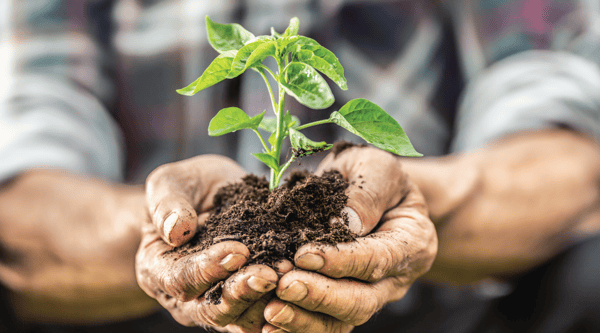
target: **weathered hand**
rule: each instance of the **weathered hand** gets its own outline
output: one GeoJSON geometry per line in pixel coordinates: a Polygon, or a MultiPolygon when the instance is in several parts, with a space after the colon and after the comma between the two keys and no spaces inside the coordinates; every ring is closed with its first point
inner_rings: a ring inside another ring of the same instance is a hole
{"type": "Polygon", "coordinates": [[[264,322],[263,311],[278,280],[278,275],[273,269],[262,265],[247,266],[240,270],[249,257],[249,251],[242,243],[231,241],[218,243],[203,251],[186,255],[176,260],[174,256],[166,253],[173,248],[166,243],[180,245],[188,241],[196,231],[198,224],[204,223],[214,195],[219,188],[227,183],[239,180],[245,173],[236,163],[226,158],[212,155],[206,155],[159,167],[149,176],[146,184],[147,202],[152,218],[143,226],[141,244],[136,257],[136,275],[140,287],[169,311],[178,322],[184,325],[226,327],[230,331],[259,332],[264,322]],[[210,304],[205,298],[204,293],[219,281],[223,281],[221,304],[210,304]]]}
{"type": "Polygon", "coordinates": [[[351,147],[335,156],[332,152],[321,164],[317,173],[336,168],[352,183],[348,191],[349,199],[346,210],[349,216],[351,228],[361,236],[353,242],[332,246],[309,244],[299,249],[295,257],[296,266],[303,269],[290,271],[280,279],[276,292],[279,299],[272,300],[265,309],[265,317],[269,323],[263,327],[263,332],[272,332],[280,328],[288,332],[350,332],[354,326],[362,324],[386,304],[403,297],[414,280],[429,269],[437,252],[437,238],[433,223],[429,219],[423,196],[402,170],[398,159],[390,154],[375,148],[351,147]]]}

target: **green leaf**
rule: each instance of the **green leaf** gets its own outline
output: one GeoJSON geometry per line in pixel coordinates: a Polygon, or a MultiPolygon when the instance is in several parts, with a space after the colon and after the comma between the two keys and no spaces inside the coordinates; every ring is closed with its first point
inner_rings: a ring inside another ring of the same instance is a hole
{"type": "Polygon", "coordinates": [[[290,136],[290,141],[293,148],[297,151],[296,154],[303,156],[309,155],[318,152],[330,149],[333,145],[328,144],[324,141],[320,142],[316,142],[309,139],[297,130],[290,128],[289,132],[290,136]]]}
{"type": "Polygon", "coordinates": [[[282,37],[286,37],[298,35],[299,29],[299,20],[297,17],[293,17],[290,21],[288,28],[285,31],[282,36],[282,37]]]}
{"type": "Polygon", "coordinates": [[[293,56],[296,52],[301,49],[302,46],[307,46],[311,45],[318,46],[321,44],[310,38],[303,36],[298,36],[294,36],[284,37],[277,39],[277,46],[280,51],[281,56],[291,52],[293,56]]]}
{"type": "Polygon", "coordinates": [[[239,130],[240,129],[252,129],[256,130],[263,119],[265,111],[258,115],[250,118],[244,111],[236,107],[230,107],[220,110],[217,114],[210,122],[208,128],[208,132],[210,136],[218,136],[239,130]]]}
{"type": "Polygon", "coordinates": [[[208,38],[209,42],[214,49],[221,53],[232,50],[238,50],[243,47],[246,43],[255,38],[253,34],[248,31],[238,24],[221,24],[213,21],[206,15],[206,25],[208,38]]]}
{"type": "Polygon", "coordinates": [[[267,153],[253,153],[252,155],[264,163],[270,168],[276,171],[276,172],[279,171],[279,164],[276,158],[271,155],[267,153]]]}
{"type": "Polygon", "coordinates": [[[269,35],[268,38],[264,38],[253,41],[247,44],[237,51],[237,53],[232,63],[231,70],[227,78],[234,78],[240,75],[247,69],[258,63],[262,63],[265,58],[269,56],[275,56],[275,42],[269,35]]]}
{"type": "Polygon", "coordinates": [[[319,45],[302,45],[298,51],[295,54],[296,59],[301,62],[311,66],[327,76],[339,86],[343,90],[347,90],[347,82],[344,76],[344,70],[337,57],[329,50],[319,45]]]}
{"type": "MultiPolygon", "coordinates": [[[[272,133],[276,133],[277,123],[277,117],[265,117],[261,123],[260,122],[259,128],[272,133]]],[[[299,127],[301,123],[298,117],[291,115],[288,110],[284,116],[284,123],[286,128],[294,128],[299,127]]]]}
{"type": "Polygon", "coordinates": [[[228,78],[233,60],[235,56],[235,51],[228,51],[223,53],[213,60],[213,61],[207,68],[199,78],[186,87],[177,90],[178,93],[187,96],[191,96],[202,90],[211,86],[227,78],[228,78]]]}
{"type": "Polygon", "coordinates": [[[321,75],[316,70],[310,66],[299,62],[291,62],[283,71],[285,79],[280,83],[286,92],[304,105],[314,109],[324,109],[332,105],[334,101],[334,97],[328,85],[321,75]]]}
{"type": "Polygon", "coordinates": [[[365,99],[354,99],[345,104],[339,111],[336,111],[331,114],[329,120],[334,123],[357,135],[377,147],[401,156],[423,156],[415,150],[406,134],[397,121],[377,105],[365,99]]]}
{"type": "Polygon", "coordinates": [[[248,68],[260,63],[269,56],[276,56],[276,41],[268,41],[258,46],[255,50],[254,50],[250,56],[247,61],[246,68],[248,68]]]}

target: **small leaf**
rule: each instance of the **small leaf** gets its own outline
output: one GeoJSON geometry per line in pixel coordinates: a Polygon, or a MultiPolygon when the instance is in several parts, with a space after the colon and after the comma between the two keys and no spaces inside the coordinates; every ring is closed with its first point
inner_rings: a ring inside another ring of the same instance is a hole
{"type": "Polygon", "coordinates": [[[314,153],[330,149],[333,145],[328,144],[324,141],[320,142],[316,142],[309,139],[297,130],[290,128],[289,132],[290,136],[290,141],[293,148],[298,151],[297,154],[304,156],[314,153]]]}
{"type": "Polygon", "coordinates": [[[339,86],[343,90],[347,90],[347,82],[344,76],[344,70],[337,57],[329,50],[319,45],[302,45],[299,50],[295,54],[295,56],[298,61],[314,67],[314,68],[327,76],[339,86]]]}
{"type": "Polygon", "coordinates": [[[236,107],[230,107],[220,110],[217,114],[210,122],[208,128],[208,132],[210,136],[218,136],[239,130],[240,129],[252,129],[256,130],[263,119],[265,112],[253,117],[249,117],[244,111],[236,107]]]}
{"type": "Polygon", "coordinates": [[[233,61],[231,66],[231,70],[227,78],[234,78],[238,76],[244,72],[247,68],[247,61],[251,54],[255,51],[257,47],[266,42],[265,40],[257,40],[249,43],[245,45],[237,51],[237,53],[233,61]]]}
{"type": "Polygon", "coordinates": [[[248,43],[236,52],[237,53],[232,63],[231,70],[227,78],[234,78],[240,75],[247,69],[258,63],[262,63],[265,58],[269,56],[275,56],[275,41],[269,36],[265,36],[269,38],[258,39],[248,43]]]}
{"type": "Polygon", "coordinates": [[[303,36],[290,36],[288,37],[284,37],[277,39],[277,46],[280,51],[281,49],[280,55],[284,55],[291,52],[294,54],[304,45],[308,46],[309,45],[319,46],[320,44],[314,40],[310,38],[303,36]]]}
{"type": "Polygon", "coordinates": [[[271,147],[274,147],[276,142],[275,143],[276,139],[276,134],[274,131],[270,136],[268,140],[269,144],[270,142],[271,147]]]}
{"type": "Polygon", "coordinates": [[[246,68],[248,68],[260,63],[269,56],[275,57],[276,53],[276,41],[268,41],[258,46],[255,50],[254,50],[250,56],[247,61],[246,68]]]}
{"type": "Polygon", "coordinates": [[[299,62],[291,62],[284,70],[285,80],[280,83],[286,92],[304,105],[314,109],[324,109],[332,105],[334,101],[334,97],[328,85],[321,75],[316,70],[310,66],[299,62]]]}
{"type": "Polygon", "coordinates": [[[286,37],[298,35],[299,29],[299,20],[297,17],[293,17],[290,21],[288,28],[285,31],[282,36],[282,37],[286,37]]]}
{"type": "Polygon", "coordinates": [[[227,78],[228,78],[235,53],[235,51],[227,51],[215,58],[212,62],[198,79],[186,87],[177,90],[178,93],[187,96],[191,96],[202,90],[211,86],[227,78]]]}
{"type": "Polygon", "coordinates": [[[265,117],[262,121],[259,126],[259,128],[264,130],[270,133],[274,133],[276,132],[277,122],[277,118],[275,117],[265,117]]]}
{"type": "Polygon", "coordinates": [[[361,137],[368,142],[381,149],[403,156],[423,156],[415,150],[404,131],[394,118],[392,117],[377,105],[365,99],[354,99],[345,104],[339,111],[336,111],[331,114],[329,120],[334,123],[361,137]]]}
{"type": "Polygon", "coordinates": [[[279,164],[276,158],[271,155],[267,153],[252,153],[252,155],[264,163],[270,168],[276,171],[279,171],[279,164]]]}
{"type": "MultiPolygon", "coordinates": [[[[259,128],[272,133],[276,133],[277,123],[277,117],[265,117],[261,123],[260,122],[259,128]]],[[[294,128],[299,127],[301,123],[298,117],[291,115],[288,110],[284,116],[285,127],[290,128],[288,127],[294,128]]]]}
{"type": "Polygon", "coordinates": [[[206,15],[206,25],[208,38],[209,42],[214,49],[221,53],[232,50],[238,50],[244,46],[249,41],[256,37],[248,31],[238,24],[221,24],[213,21],[206,15]]]}

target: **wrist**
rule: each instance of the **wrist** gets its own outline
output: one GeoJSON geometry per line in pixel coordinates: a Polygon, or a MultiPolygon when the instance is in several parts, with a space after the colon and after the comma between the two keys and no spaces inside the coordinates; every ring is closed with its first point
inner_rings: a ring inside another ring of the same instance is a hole
{"type": "Polygon", "coordinates": [[[480,172],[477,161],[467,160],[466,156],[456,155],[442,157],[418,158],[405,158],[399,159],[403,169],[420,189],[424,196],[429,209],[430,215],[434,223],[438,223],[444,220],[450,214],[455,211],[475,193],[480,182],[480,172]]]}

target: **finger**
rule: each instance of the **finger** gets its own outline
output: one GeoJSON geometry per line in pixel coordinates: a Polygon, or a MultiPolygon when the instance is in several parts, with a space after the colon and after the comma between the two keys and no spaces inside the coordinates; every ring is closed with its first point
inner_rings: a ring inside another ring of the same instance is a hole
{"type": "Polygon", "coordinates": [[[410,281],[404,277],[387,279],[375,284],[363,283],[355,280],[343,279],[331,279],[316,273],[298,270],[288,274],[282,278],[276,290],[276,294],[281,300],[289,302],[309,311],[323,313],[342,321],[354,325],[359,325],[363,324],[392,299],[396,300],[404,296],[410,285],[410,281]]]}
{"type": "MultiPolygon", "coordinates": [[[[354,328],[349,324],[341,321],[329,316],[320,313],[310,312],[291,304],[274,299],[265,307],[265,319],[272,325],[288,332],[333,332],[340,333],[349,332],[354,328]]],[[[273,332],[272,326],[266,324],[262,332],[273,332]]]]}
{"type": "Polygon", "coordinates": [[[273,297],[273,293],[269,293],[264,296],[253,304],[239,317],[232,323],[226,326],[231,332],[255,333],[259,333],[262,331],[262,327],[267,323],[264,317],[264,311],[266,306],[273,297]]]}
{"type": "Polygon", "coordinates": [[[255,265],[247,267],[228,278],[222,289],[222,295],[217,305],[208,301],[206,295],[189,301],[181,301],[159,291],[156,298],[162,306],[166,308],[179,323],[188,326],[211,326],[224,327],[228,325],[236,326],[238,331],[243,327],[245,331],[259,331],[264,322],[263,311],[269,300],[268,293],[276,287],[277,275],[272,269],[263,265],[255,265]]]}
{"type": "Polygon", "coordinates": [[[216,304],[206,301],[206,295],[200,297],[201,305],[196,312],[198,320],[222,327],[234,322],[254,304],[258,301],[270,291],[275,289],[278,277],[274,270],[264,265],[253,265],[244,268],[226,280],[223,286],[220,300],[216,304]]]}
{"type": "Polygon", "coordinates": [[[336,155],[332,153],[326,157],[317,170],[317,174],[321,174],[326,171],[334,169],[339,171],[351,184],[347,190],[348,200],[346,212],[349,218],[349,225],[351,230],[359,235],[366,235],[377,225],[384,212],[398,204],[408,192],[406,175],[402,170],[399,160],[389,153],[373,147],[362,147],[347,148],[336,155]]]}
{"type": "Polygon", "coordinates": [[[415,278],[426,272],[431,265],[437,253],[437,237],[434,226],[427,214],[422,195],[414,185],[409,183],[410,191],[401,205],[387,212],[382,218],[383,222],[372,235],[364,237],[359,237],[355,241],[331,246],[319,244],[308,244],[301,247],[295,255],[295,266],[307,270],[315,270],[330,277],[337,278],[351,277],[365,281],[374,282],[386,277],[404,275],[415,278]]]}
{"type": "Polygon", "coordinates": [[[156,297],[159,293],[163,293],[182,301],[186,301],[198,297],[214,284],[226,278],[245,264],[249,255],[249,250],[241,243],[232,241],[222,242],[214,245],[205,250],[187,255],[180,258],[174,253],[168,253],[171,248],[160,239],[153,226],[149,224],[144,227],[144,235],[136,257],[136,277],[141,288],[151,296],[156,297]]]}
{"type": "Polygon", "coordinates": [[[178,246],[183,244],[193,237],[197,229],[197,210],[204,211],[212,204],[212,198],[220,186],[228,182],[232,182],[244,176],[244,171],[233,161],[224,157],[213,155],[203,155],[180,162],[166,164],[159,167],[150,174],[146,182],[146,198],[153,222],[159,231],[162,238],[169,244],[173,246],[178,246]]]}

